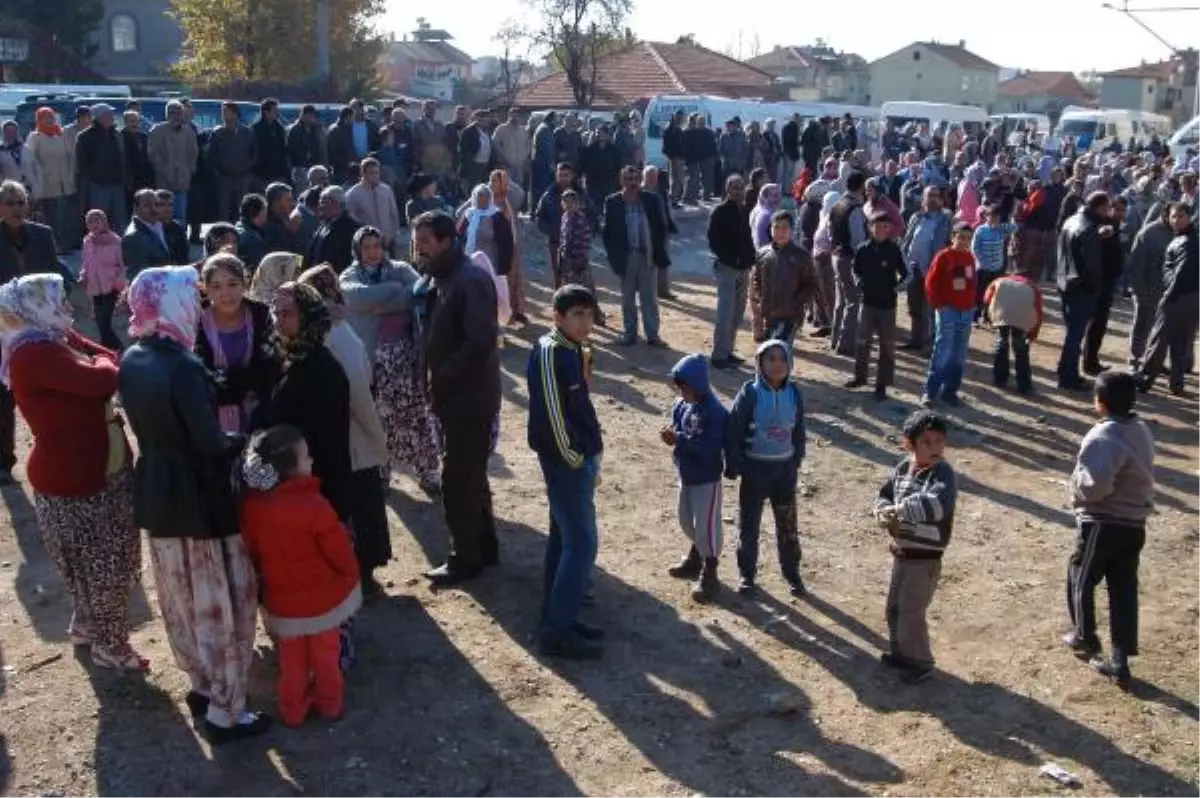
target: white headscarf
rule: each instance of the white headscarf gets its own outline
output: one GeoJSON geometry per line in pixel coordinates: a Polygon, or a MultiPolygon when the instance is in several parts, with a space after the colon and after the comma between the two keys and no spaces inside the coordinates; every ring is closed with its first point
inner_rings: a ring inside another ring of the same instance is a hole
{"type": "Polygon", "coordinates": [[[63,342],[71,325],[72,317],[63,278],[57,274],[43,273],[22,276],[0,286],[0,382],[10,386],[10,365],[12,355],[24,344],[41,341],[63,342]]]}
{"type": "Polygon", "coordinates": [[[478,184],[472,191],[471,205],[467,212],[467,220],[468,224],[464,251],[469,255],[476,251],[476,241],[478,229],[482,220],[490,217],[500,212],[499,208],[495,205],[490,187],[485,184],[478,184]],[[483,208],[479,207],[479,201],[484,195],[487,199],[487,203],[483,208]]]}

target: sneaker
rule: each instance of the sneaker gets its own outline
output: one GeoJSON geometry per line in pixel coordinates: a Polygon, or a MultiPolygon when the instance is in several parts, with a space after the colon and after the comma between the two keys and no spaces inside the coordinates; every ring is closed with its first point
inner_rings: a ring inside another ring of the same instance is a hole
{"type": "Polygon", "coordinates": [[[1128,691],[1132,680],[1131,673],[1127,663],[1118,661],[1114,659],[1105,659],[1101,657],[1093,657],[1089,663],[1094,670],[1101,675],[1106,677],[1115,682],[1120,689],[1128,691]]]}
{"type": "Polygon", "coordinates": [[[1073,631],[1062,637],[1063,643],[1074,653],[1077,658],[1084,660],[1089,660],[1098,656],[1101,651],[1101,647],[1098,641],[1085,641],[1079,636],[1077,632],[1073,631]]]}
{"type": "Polygon", "coordinates": [[[933,407],[935,403],[933,398],[926,394],[922,394],[919,400],[919,405],[924,408],[928,409],[933,407]]]}
{"type": "Polygon", "coordinates": [[[929,667],[902,666],[902,670],[900,676],[900,680],[907,685],[915,685],[929,680],[933,675],[933,668],[929,667]]]}
{"type": "Polygon", "coordinates": [[[222,727],[205,720],[205,727],[206,733],[211,744],[219,745],[260,735],[266,732],[272,724],[272,718],[262,713],[244,712],[238,723],[231,727],[222,727]]]}
{"type": "Polygon", "coordinates": [[[593,660],[601,658],[603,654],[603,647],[576,634],[569,634],[552,637],[544,637],[539,644],[539,651],[544,656],[570,660],[593,660]]]}
{"type": "Polygon", "coordinates": [[[736,590],[739,595],[748,596],[754,594],[757,590],[756,585],[753,579],[745,577],[741,577],[736,590]]]}
{"type": "Polygon", "coordinates": [[[861,380],[854,378],[843,383],[842,387],[846,389],[854,389],[863,387],[867,384],[865,380],[861,380]]]}
{"type": "Polygon", "coordinates": [[[807,595],[808,591],[802,579],[798,574],[794,578],[790,578],[786,580],[788,582],[790,594],[795,597],[802,597],[807,595]]]}

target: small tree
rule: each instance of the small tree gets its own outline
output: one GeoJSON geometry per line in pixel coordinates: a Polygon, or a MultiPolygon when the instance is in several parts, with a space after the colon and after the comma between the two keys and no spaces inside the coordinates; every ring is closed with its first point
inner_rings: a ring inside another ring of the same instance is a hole
{"type": "Polygon", "coordinates": [[[552,60],[560,66],[572,91],[576,106],[580,108],[589,108],[595,99],[599,70],[599,62],[603,55],[627,43],[625,21],[632,9],[632,0],[527,0],[535,12],[536,20],[528,35],[534,45],[548,52],[552,60]]]}
{"type": "Polygon", "coordinates": [[[492,87],[494,96],[498,96],[507,107],[514,104],[517,92],[531,70],[531,66],[527,57],[529,48],[525,45],[529,40],[529,35],[518,23],[509,21],[493,38],[502,46],[502,54],[499,60],[499,72],[492,87]],[[525,56],[517,55],[524,52],[525,56]]]}

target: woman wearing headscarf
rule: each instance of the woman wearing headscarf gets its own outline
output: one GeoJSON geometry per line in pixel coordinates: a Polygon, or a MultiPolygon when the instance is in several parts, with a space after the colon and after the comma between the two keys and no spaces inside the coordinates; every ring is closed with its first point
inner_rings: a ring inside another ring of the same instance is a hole
{"type": "Polygon", "coordinates": [[[138,444],[139,455],[135,468],[133,505],[136,525],[148,531],[158,599],[169,643],[178,666],[187,673],[191,684],[186,703],[194,717],[204,717],[210,741],[219,743],[263,733],[271,723],[267,716],[245,710],[255,631],[257,588],[254,570],[239,531],[231,484],[232,463],[245,439],[239,434],[223,433],[217,421],[217,407],[208,372],[193,352],[201,312],[196,270],[190,266],[149,267],[138,274],[128,289],[131,343],[121,359],[118,382],[123,407],[138,444]]]}
{"type": "Polygon", "coordinates": [[[47,106],[36,111],[36,128],[26,139],[26,148],[41,172],[41,190],[37,198],[37,209],[41,212],[46,223],[54,228],[60,252],[75,248],[81,235],[77,218],[79,210],[76,200],[76,186],[74,148],[65,135],[54,111],[47,106]]]}
{"type": "Polygon", "coordinates": [[[878,177],[874,177],[866,181],[864,212],[868,219],[872,218],[875,213],[881,211],[887,213],[892,227],[893,238],[897,239],[902,236],[905,228],[904,220],[899,208],[891,200],[883,189],[882,180],[878,177]]]}
{"type": "Polygon", "coordinates": [[[330,311],[332,324],[325,344],[342,367],[349,384],[350,402],[349,436],[354,500],[351,507],[350,525],[354,535],[354,547],[359,565],[363,594],[368,596],[381,594],[382,588],[372,575],[374,569],[386,565],[392,556],[381,470],[389,461],[387,439],[371,389],[373,373],[364,345],[348,321],[338,276],[331,266],[323,264],[302,272],[298,281],[313,288],[321,295],[330,311]]]}
{"type": "Polygon", "coordinates": [[[839,192],[829,189],[823,194],[818,225],[813,237],[812,253],[818,281],[816,329],[812,335],[816,337],[830,337],[833,317],[833,310],[836,299],[836,276],[832,256],[833,247],[830,228],[831,212],[841,196],[839,192]]]}
{"type": "Polygon", "coordinates": [[[987,169],[981,161],[977,161],[966,169],[965,177],[959,185],[957,208],[955,220],[965,222],[973,227],[977,226],[979,208],[983,204],[981,190],[987,169]]]}
{"type": "Polygon", "coordinates": [[[355,262],[339,276],[339,284],[345,303],[347,320],[362,342],[373,369],[375,394],[387,440],[390,468],[412,465],[422,490],[432,497],[441,494],[441,459],[430,409],[420,382],[419,351],[413,314],[414,302],[413,290],[419,276],[409,264],[387,259],[380,234],[372,227],[358,230],[353,243],[355,262]]]}
{"type": "Polygon", "coordinates": [[[262,426],[262,415],[275,383],[278,370],[278,359],[269,305],[245,296],[246,279],[243,264],[235,255],[221,253],[208,257],[200,273],[205,295],[195,350],[212,376],[215,384],[219,423],[223,431],[247,433],[262,426]]]}
{"type": "Polygon", "coordinates": [[[26,469],[34,494],[35,512],[46,550],[66,585],[74,610],[68,631],[72,644],[91,647],[91,661],[99,667],[144,672],[150,664],[136,653],[129,643],[128,600],[141,566],[140,541],[132,510],[133,486],[130,451],[111,401],[117,387],[117,355],[71,330],[71,307],[61,275],[36,274],[20,277],[0,287],[0,379],[10,390],[34,437],[26,469]]]}
{"type": "Polygon", "coordinates": [[[479,251],[486,255],[496,275],[506,277],[511,270],[514,250],[513,243],[512,225],[493,200],[492,191],[488,185],[480,184],[473,189],[471,199],[459,209],[459,234],[464,243],[464,253],[469,256],[479,251]]]}
{"type": "Polygon", "coordinates": [[[780,185],[773,183],[767,183],[762,187],[755,205],[750,214],[750,226],[753,238],[753,242],[756,249],[769,245],[771,241],[771,217],[779,209],[782,199],[780,185]]]}
{"type": "Polygon", "coordinates": [[[289,252],[278,251],[270,253],[263,257],[253,275],[247,295],[249,298],[265,304],[269,307],[275,292],[282,285],[297,279],[304,256],[289,252]]]}
{"type": "Polygon", "coordinates": [[[13,180],[24,185],[34,203],[39,200],[42,192],[42,173],[37,160],[28,149],[22,139],[16,121],[9,120],[4,122],[0,131],[0,181],[13,180]]]}
{"type": "Polygon", "coordinates": [[[520,186],[514,185],[506,171],[497,169],[491,172],[489,186],[493,196],[493,201],[508,222],[512,235],[512,265],[506,276],[509,292],[509,304],[512,311],[510,321],[517,324],[528,324],[528,318],[524,311],[526,303],[524,287],[523,264],[519,237],[516,210],[521,207],[524,193],[520,186]]]}

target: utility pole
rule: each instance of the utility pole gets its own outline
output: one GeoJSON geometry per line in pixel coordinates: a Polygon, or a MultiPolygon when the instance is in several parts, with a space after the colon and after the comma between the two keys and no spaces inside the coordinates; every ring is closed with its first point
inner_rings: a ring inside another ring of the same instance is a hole
{"type": "Polygon", "coordinates": [[[330,49],[330,0],[316,0],[316,30],[317,40],[316,45],[318,74],[324,84],[328,87],[331,76],[330,49]]]}
{"type": "Polygon", "coordinates": [[[1120,7],[1107,2],[1102,3],[1102,7],[1123,14],[1156,39],[1165,47],[1182,63],[1184,71],[1181,83],[1185,86],[1189,77],[1192,82],[1195,93],[1193,100],[1193,114],[1200,114],[1200,82],[1197,78],[1197,51],[1193,48],[1181,49],[1174,46],[1148,25],[1136,16],[1136,14],[1163,12],[1175,12],[1200,11],[1200,6],[1181,6],[1140,8],[1130,9],[1128,0],[1121,0],[1120,7]]]}

